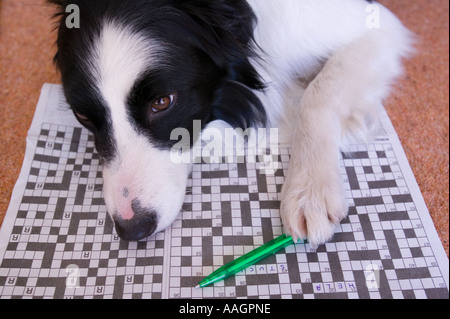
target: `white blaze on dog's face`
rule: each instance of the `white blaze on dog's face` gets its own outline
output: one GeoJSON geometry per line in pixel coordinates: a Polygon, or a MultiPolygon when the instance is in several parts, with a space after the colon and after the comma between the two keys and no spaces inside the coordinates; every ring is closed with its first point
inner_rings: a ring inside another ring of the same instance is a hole
{"type": "Polygon", "coordinates": [[[247,57],[253,52],[250,47],[254,15],[245,1],[235,3],[232,9],[224,2],[205,0],[202,4],[185,1],[152,0],[126,1],[117,0],[99,1],[77,0],[80,11],[80,29],[66,28],[64,6],[61,7],[61,18],[58,36],[58,50],[55,61],[61,71],[65,96],[77,119],[94,134],[97,150],[103,161],[104,195],[107,208],[114,221],[118,235],[124,240],[140,240],[168,227],[179,215],[184,200],[190,165],[171,161],[171,150],[180,140],[171,140],[171,133],[178,128],[190,134],[189,148],[194,144],[200,132],[194,123],[201,123],[200,131],[213,120],[222,120],[244,129],[251,125],[265,122],[265,110],[253,91],[263,87],[258,75],[247,57]],[[224,19],[235,22],[223,23],[224,19]]]}
{"type": "Polygon", "coordinates": [[[160,149],[141,131],[130,115],[128,101],[134,85],[144,71],[153,65],[157,65],[159,60],[163,55],[162,48],[157,42],[133,33],[125,27],[112,23],[105,23],[92,51],[90,60],[93,66],[92,75],[98,85],[98,90],[108,109],[111,122],[111,131],[115,146],[115,151],[103,168],[105,202],[108,210],[114,220],[117,231],[123,239],[138,240],[165,229],[173,222],[178,215],[183,202],[189,169],[188,165],[172,163],[169,150],[160,149]]]}

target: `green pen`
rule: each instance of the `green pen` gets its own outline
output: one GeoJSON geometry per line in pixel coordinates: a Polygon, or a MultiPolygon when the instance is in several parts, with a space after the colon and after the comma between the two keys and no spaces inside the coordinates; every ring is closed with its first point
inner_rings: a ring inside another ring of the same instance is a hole
{"type": "MultiPolygon", "coordinates": [[[[217,270],[210,275],[204,279],[198,284],[196,288],[202,288],[223,280],[243,270],[252,265],[253,265],[271,255],[274,254],[282,249],[294,244],[294,240],[291,236],[283,235],[248,253],[242,256],[217,270]]],[[[305,243],[301,239],[298,243],[305,243]]]]}

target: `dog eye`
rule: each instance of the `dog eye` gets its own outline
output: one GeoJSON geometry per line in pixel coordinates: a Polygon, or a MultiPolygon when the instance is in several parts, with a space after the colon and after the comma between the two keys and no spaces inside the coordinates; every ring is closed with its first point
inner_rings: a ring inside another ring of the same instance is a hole
{"type": "Polygon", "coordinates": [[[75,113],[75,114],[79,121],[83,123],[84,124],[89,126],[93,124],[92,123],[89,119],[88,117],[83,114],[76,112],[75,113]]]}
{"type": "Polygon", "coordinates": [[[170,94],[172,95],[168,95],[160,97],[152,102],[152,108],[153,112],[157,113],[158,112],[164,111],[168,109],[174,105],[176,99],[176,95],[174,94],[170,94]]]}

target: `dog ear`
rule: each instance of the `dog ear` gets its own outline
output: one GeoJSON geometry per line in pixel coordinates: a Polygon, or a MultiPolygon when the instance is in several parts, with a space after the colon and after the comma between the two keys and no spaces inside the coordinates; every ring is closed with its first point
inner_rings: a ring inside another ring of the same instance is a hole
{"type": "Polygon", "coordinates": [[[66,8],[67,4],[65,0],[47,0],[47,3],[50,5],[56,6],[57,9],[54,15],[53,14],[53,18],[59,18],[63,15],[65,11],[65,6],[66,8]]]}
{"type": "Polygon", "coordinates": [[[265,110],[259,98],[246,86],[241,83],[227,79],[220,86],[215,93],[215,99],[212,106],[213,120],[223,120],[235,128],[246,129],[250,127],[265,127],[267,123],[267,118],[265,110]]]}
{"type": "MultiPolygon", "coordinates": [[[[55,22],[54,23],[54,29],[59,31],[61,25],[64,18],[65,12],[65,8],[67,5],[66,0],[47,0],[48,5],[52,5],[56,6],[56,10],[53,15],[52,18],[55,22]]],[[[59,51],[57,51],[53,59],[54,64],[58,67],[59,67],[60,63],[59,64],[60,56],[59,51]]]]}
{"type": "Polygon", "coordinates": [[[256,18],[251,8],[246,1],[238,0],[175,0],[174,3],[177,8],[190,17],[192,23],[185,23],[190,27],[195,28],[193,32],[200,42],[201,49],[203,49],[218,66],[223,67],[232,61],[239,60],[253,54],[251,43],[253,36],[253,30],[256,22],[256,18]]]}
{"type": "Polygon", "coordinates": [[[234,127],[247,128],[254,125],[266,125],[266,113],[261,102],[252,90],[260,90],[264,87],[257,72],[249,61],[249,57],[257,57],[254,52],[253,33],[256,22],[256,17],[247,1],[237,0],[174,0],[175,6],[189,17],[190,21],[185,21],[185,25],[191,27],[190,31],[196,39],[197,44],[201,50],[207,54],[218,67],[227,72],[216,90],[213,105],[213,119],[225,121],[234,127]]]}

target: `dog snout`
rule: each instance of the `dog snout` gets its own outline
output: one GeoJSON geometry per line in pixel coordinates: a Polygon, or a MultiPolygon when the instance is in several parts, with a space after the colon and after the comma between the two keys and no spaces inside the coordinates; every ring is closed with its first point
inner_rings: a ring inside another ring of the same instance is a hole
{"type": "Polygon", "coordinates": [[[117,233],[120,238],[126,241],[138,241],[146,238],[152,235],[156,231],[158,224],[158,215],[155,209],[151,208],[143,208],[141,205],[139,200],[135,199],[132,203],[131,208],[134,214],[131,218],[127,219],[123,218],[123,216],[120,212],[116,213],[113,217],[116,230],[117,233]]]}

